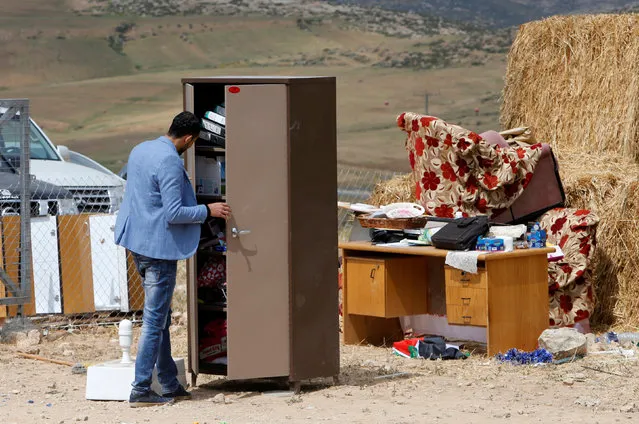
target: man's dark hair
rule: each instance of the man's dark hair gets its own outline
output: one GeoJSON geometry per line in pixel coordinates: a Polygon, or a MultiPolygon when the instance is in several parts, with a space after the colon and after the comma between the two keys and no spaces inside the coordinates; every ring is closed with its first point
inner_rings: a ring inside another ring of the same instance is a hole
{"type": "Polygon", "coordinates": [[[171,137],[175,138],[179,138],[187,135],[198,136],[200,132],[200,121],[193,113],[185,111],[178,114],[174,118],[167,134],[171,137]]]}

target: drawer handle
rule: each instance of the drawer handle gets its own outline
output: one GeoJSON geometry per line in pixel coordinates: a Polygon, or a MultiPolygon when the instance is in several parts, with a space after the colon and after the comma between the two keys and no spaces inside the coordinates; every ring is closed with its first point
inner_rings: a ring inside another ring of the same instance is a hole
{"type": "Polygon", "coordinates": [[[371,269],[370,278],[373,279],[375,278],[375,275],[376,271],[379,267],[379,265],[375,268],[373,268],[371,269]]]}
{"type": "Polygon", "coordinates": [[[464,305],[470,305],[470,302],[471,298],[461,298],[463,306],[464,305]]]}
{"type": "Polygon", "coordinates": [[[471,321],[472,316],[462,316],[462,318],[465,324],[466,323],[470,323],[471,321]]]}

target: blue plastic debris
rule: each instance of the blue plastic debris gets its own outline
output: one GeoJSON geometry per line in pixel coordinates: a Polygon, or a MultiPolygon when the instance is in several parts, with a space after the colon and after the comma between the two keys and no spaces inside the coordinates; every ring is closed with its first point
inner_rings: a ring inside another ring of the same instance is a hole
{"type": "Polygon", "coordinates": [[[553,359],[551,353],[544,349],[540,348],[530,352],[520,351],[514,348],[507,351],[505,355],[500,353],[495,356],[500,362],[511,362],[519,364],[551,363],[553,359]]]}
{"type": "Polygon", "coordinates": [[[616,333],[612,331],[606,333],[605,338],[606,343],[616,342],[619,343],[619,341],[618,337],[616,333]]]}
{"type": "Polygon", "coordinates": [[[32,400],[28,400],[29,405],[30,404],[33,404],[35,402],[32,400]]]}

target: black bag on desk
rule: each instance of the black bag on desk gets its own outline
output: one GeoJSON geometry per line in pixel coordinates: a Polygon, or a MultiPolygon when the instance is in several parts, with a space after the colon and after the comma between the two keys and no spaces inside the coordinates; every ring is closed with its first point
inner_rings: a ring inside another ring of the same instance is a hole
{"type": "Polygon", "coordinates": [[[449,250],[467,250],[474,249],[478,236],[486,234],[489,229],[489,224],[488,217],[484,215],[473,217],[459,218],[445,225],[434,234],[431,239],[433,246],[437,248],[449,250]]]}
{"type": "Polygon", "coordinates": [[[401,241],[404,237],[403,231],[399,231],[376,229],[371,229],[370,234],[371,241],[375,244],[378,243],[390,243],[397,242],[401,241]]]}

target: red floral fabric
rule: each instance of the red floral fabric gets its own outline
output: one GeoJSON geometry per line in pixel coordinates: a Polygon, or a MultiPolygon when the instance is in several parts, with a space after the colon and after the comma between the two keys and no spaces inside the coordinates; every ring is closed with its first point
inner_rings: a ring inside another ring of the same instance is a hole
{"type": "Polygon", "coordinates": [[[528,184],[541,155],[541,144],[504,147],[487,143],[478,134],[434,117],[405,112],[397,118],[397,125],[408,134],[405,145],[416,182],[416,197],[425,208],[427,214],[442,217],[454,217],[455,212],[461,211],[464,216],[473,216],[478,214],[497,215],[514,202],[528,184]]]}
{"type": "Polygon", "coordinates": [[[547,239],[549,243],[559,245],[565,255],[563,260],[549,263],[550,327],[558,327],[571,326],[577,322],[590,317],[595,305],[595,298],[593,289],[590,263],[596,244],[596,228],[600,218],[591,211],[566,208],[557,208],[547,212],[541,217],[540,224],[547,233],[547,239]]]}
{"type": "Polygon", "coordinates": [[[215,287],[226,282],[226,262],[223,256],[211,256],[202,267],[198,275],[197,281],[198,283],[198,287],[215,287]]]}

